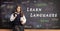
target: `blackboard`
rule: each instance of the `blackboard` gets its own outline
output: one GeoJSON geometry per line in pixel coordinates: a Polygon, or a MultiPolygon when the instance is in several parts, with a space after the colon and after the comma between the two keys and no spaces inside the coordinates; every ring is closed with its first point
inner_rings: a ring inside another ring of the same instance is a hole
{"type": "MultiPolygon", "coordinates": [[[[55,0],[56,1],[52,0],[25,0],[27,1],[23,1],[20,3],[23,11],[26,17],[27,21],[24,27],[27,28],[44,28],[42,29],[46,28],[50,29],[51,28],[60,28],[60,23],[59,25],[60,21],[59,23],[60,16],[59,11],[59,2],[55,0]]],[[[17,3],[15,5],[15,2],[3,2],[1,5],[1,13],[0,11],[1,15],[0,14],[1,18],[0,20],[2,21],[0,23],[2,23],[0,27],[10,27],[9,21],[10,22],[9,20],[10,16],[11,15],[13,10],[14,10],[14,6],[15,7],[17,3]],[[5,25],[4,26],[4,24],[5,24],[5,25]]],[[[18,1],[18,3],[19,3],[19,2],[18,1]]]]}

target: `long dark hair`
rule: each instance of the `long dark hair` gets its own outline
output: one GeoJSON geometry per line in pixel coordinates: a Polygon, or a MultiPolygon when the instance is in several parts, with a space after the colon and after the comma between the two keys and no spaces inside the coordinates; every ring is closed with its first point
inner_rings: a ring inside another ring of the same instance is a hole
{"type": "Polygon", "coordinates": [[[19,14],[20,14],[21,18],[23,16],[23,12],[22,9],[21,5],[20,5],[16,5],[14,13],[14,15],[16,11],[17,13],[17,10],[18,6],[20,6],[21,7],[20,10],[21,10],[19,14]]]}

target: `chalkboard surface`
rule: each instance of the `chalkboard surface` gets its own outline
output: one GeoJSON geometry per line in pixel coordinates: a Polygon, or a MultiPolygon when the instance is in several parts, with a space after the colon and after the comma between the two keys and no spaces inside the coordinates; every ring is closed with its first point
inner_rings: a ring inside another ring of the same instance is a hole
{"type": "MultiPolygon", "coordinates": [[[[23,11],[26,17],[27,21],[25,27],[26,28],[44,28],[42,29],[46,28],[50,29],[51,28],[60,28],[60,24],[58,23],[60,23],[59,18],[60,20],[59,7],[58,8],[59,4],[58,1],[50,0],[28,0],[24,1],[24,0],[20,2],[22,3],[20,3],[23,11]]],[[[17,3],[15,2],[2,2],[1,6],[1,10],[0,14],[1,12],[0,17],[1,17],[0,21],[1,19],[0,24],[1,26],[0,27],[4,27],[2,28],[6,27],[4,28],[8,27],[9,28],[11,24],[10,25],[10,20],[9,19],[13,11],[15,6],[16,6],[17,3]]],[[[18,3],[19,3],[19,2],[18,1],[18,3]]]]}

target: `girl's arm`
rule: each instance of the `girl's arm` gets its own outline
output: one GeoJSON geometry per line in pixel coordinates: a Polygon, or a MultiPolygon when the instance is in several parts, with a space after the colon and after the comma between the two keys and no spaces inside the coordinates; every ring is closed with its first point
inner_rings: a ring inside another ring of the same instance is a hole
{"type": "Polygon", "coordinates": [[[26,22],[26,18],[24,14],[23,17],[20,18],[21,24],[25,24],[26,22]]]}
{"type": "Polygon", "coordinates": [[[14,21],[14,19],[15,19],[17,15],[13,16],[15,15],[11,14],[10,19],[10,21],[14,21]]]}

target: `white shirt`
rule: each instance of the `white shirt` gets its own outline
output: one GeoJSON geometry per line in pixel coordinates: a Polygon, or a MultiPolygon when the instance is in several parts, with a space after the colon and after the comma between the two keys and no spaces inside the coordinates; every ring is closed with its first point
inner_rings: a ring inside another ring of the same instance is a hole
{"type": "MultiPolygon", "coordinates": [[[[20,18],[20,22],[21,20],[23,25],[24,24],[26,23],[26,18],[24,14],[23,17],[20,18]]],[[[17,15],[16,14],[14,18],[13,14],[11,14],[10,19],[11,22],[15,20],[13,19],[15,19],[17,15]]]]}

